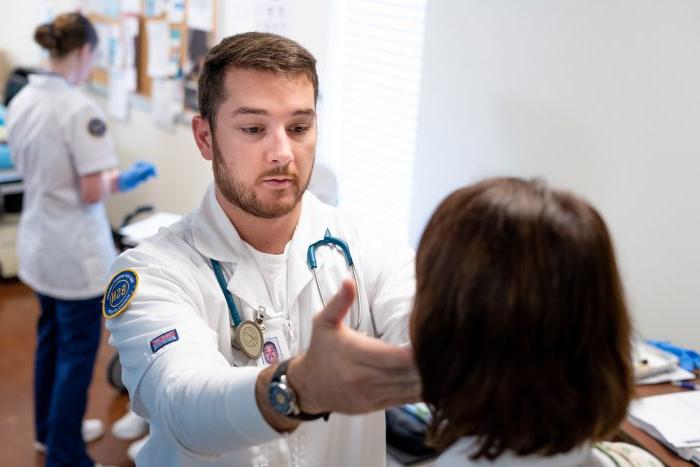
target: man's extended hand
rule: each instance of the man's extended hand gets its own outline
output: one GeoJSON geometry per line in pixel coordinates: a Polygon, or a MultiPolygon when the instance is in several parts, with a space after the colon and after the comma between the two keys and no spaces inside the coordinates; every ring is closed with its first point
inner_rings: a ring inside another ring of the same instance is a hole
{"type": "Polygon", "coordinates": [[[364,413],[419,400],[421,394],[420,381],[410,349],[394,346],[354,331],[343,324],[342,320],[355,298],[356,292],[353,281],[345,280],[339,291],[321,312],[314,317],[312,337],[309,347],[305,353],[292,359],[287,374],[289,383],[296,391],[301,411],[306,413],[337,412],[349,414],[364,413]]]}

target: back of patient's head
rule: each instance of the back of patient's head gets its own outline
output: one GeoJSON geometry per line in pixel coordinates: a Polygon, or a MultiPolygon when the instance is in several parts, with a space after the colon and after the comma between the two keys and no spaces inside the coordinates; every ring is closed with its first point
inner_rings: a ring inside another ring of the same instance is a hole
{"type": "Polygon", "coordinates": [[[434,445],[442,450],[464,435],[478,438],[476,457],[495,458],[506,449],[520,455],[534,454],[549,455],[565,452],[583,443],[599,440],[614,432],[624,418],[633,387],[629,349],[630,325],[611,241],[603,219],[592,206],[572,194],[548,189],[543,183],[512,179],[492,179],[458,190],[445,199],[433,215],[421,239],[417,255],[417,292],[411,326],[411,337],[423,383],[424,399],[433,407],[434,417],[429,434],[434,445]]]}
{"type": "Polygon", "coordinates": [[[75,12],[57,15],[53,21],[41,25],[36,28],[34,35],[35,41],[43,48],[48,51],[51,58],[62,58],[74,51],[81,48],[89,43],[92,50],[96,47],[98,40],[96,32],[94,27],[88,19],[80,13],[75,12]]]}

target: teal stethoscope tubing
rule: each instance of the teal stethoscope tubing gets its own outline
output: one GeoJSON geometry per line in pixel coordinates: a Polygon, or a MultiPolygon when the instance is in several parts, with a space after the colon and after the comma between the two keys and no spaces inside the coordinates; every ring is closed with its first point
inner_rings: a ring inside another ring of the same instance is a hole
{"type": "MultiPolygon", "coordinates": [[[[315,253],[318,248],[325,245],[334,246],[339,248],[346,262],[347,266],[351,268],[357,292],[359,294],[359,285],[353,259],[348,246],[346,242],[338,238],[331,235],[328,228],[323,238],[309,246],[307,252],[307,264],[312,272],[323,306],[326,306],[325,298],[319,283],[316,271],[317,269],[317,262],[315,253]]],[[[359,330],[361,322],[359,300],[359,296],[355,300],[357,309],[356,318],[356,322],[352,329],[359,330]]]]}
{"type": "MultiPolygon", "coordinates": [[[[319,283],[316,271],[318,266],[315,253],[316,249],[324,245],[337,246],[341,251],[347,265],[351,268],[356,288],[359,295],[359,286],[356,272],[353,260],[346,242],[330,234],[328,229],[322,239],[310,245],[307,251],[307,264],[313,275],[317,289],[324,307],[326,306],[325,298],[319,283]]],[[[217,281],[223,293],[235,327],[238,327],[242,321],[238,310],[235,304],[233,297],[227,288],[227,284],[220,264],[217,260],[209,258],[214,270],[217,281]]],[[[359,297],[355,299],[357,309],[355,326],[352,328],[359,331],[361,320],[359,302],[359,297]]]]}
{"type": "Polygon", "coordinates": [[[241,322],[241,318],[231,294],[228,290],[227,286],[220,264],[217,260],[211,259],[210,260],[213,268],[218,282],[223,293],[232,318],[235,327],[239,326],[241,322]]]}

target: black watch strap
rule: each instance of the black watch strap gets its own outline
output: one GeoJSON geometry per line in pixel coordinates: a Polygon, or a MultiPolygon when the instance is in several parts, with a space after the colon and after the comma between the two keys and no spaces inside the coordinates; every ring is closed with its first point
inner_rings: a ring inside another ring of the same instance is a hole
{"type": "MultiPolygon", "coordinates": [[[[286,416],[290,418],[305,421],[309,421],[316,420],[322,417],[326,422],[330,416],[330,412],[324,412],[317,414],[311,414],[303,412],[300,410],[296,413],[287,414],[286,416]]],[[[287,359],[279,364],[272,377],[272,382],[281,382],[283,375],[287,376],[286,375],[289,365],[291,359],[287,359]]],[[[291,385],[287,384],[291,389],[296,393],[293,388],[291,388],[291,385]]]]}

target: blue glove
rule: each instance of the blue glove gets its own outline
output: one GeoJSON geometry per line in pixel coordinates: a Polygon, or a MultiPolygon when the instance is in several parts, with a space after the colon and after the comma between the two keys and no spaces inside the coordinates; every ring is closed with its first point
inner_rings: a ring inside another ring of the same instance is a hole
{"type": "Polygon", "coordinates": [[[691,371],[700,369],[700,355],[695,351],[673,345],[668,342],[652,340],[647,340],[648,343],[655,346],[660,349],[675,355],[679,358],[679,366],[686,370],[691,371]]]}
{"type": "Polygon", "coordinates": [[[133,189],[148,179],[157,175],[155,166],[148,162],[138,161],[129,168],[121,172],[118,179],[118,185],[119,191],[125,192],[133,189]]]}

